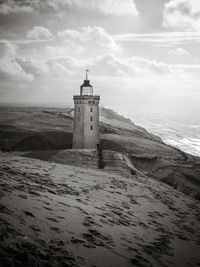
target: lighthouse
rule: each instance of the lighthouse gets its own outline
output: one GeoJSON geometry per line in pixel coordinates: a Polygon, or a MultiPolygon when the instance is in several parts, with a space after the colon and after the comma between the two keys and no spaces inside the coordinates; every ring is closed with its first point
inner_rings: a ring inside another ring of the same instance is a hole
{"type": "Polygon", "coordinates": [[[90,83],[90,81],[88,78],[88,70],[86,70],[86,77],[83,83],[80,87],[80,95],[73,95],[74,105],[74,114],[73,137],[73,149],[94,149],[99,148],[100,143],[99,132],[99,107],[100,95],[93,95],[93,87],[90,83]]]}

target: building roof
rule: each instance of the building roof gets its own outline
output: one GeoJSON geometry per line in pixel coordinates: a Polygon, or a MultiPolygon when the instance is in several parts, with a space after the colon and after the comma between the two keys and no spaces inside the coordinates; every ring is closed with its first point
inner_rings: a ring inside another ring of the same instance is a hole
{"type": "Polygon", "coordinates": [[[91,83],[90,85],[90,80],[86,79],[88,80],[84,80],[84,82],[81,86],[81,88],[84,87],[92,87],[91,83]]]}

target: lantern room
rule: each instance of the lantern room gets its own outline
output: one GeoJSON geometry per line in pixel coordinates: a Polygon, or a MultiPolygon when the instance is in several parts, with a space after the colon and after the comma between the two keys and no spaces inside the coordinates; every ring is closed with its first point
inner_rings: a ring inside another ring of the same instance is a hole
{"type": "Polygon", "coordinates": [[[84,82],[80,87],[80,94],[81,96],[86,95],[93,95],[93,86],[91,85],[89,80],[88,79],[88,71],[90,70],[86,70],[86,80],[85,78],[84,82]]]}

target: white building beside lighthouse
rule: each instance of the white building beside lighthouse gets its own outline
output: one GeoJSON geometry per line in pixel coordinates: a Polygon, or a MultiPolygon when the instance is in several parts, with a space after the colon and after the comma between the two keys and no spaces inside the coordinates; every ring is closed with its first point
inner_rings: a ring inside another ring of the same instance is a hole
{"type": "Polygon", "coordinates": [[[88,79],[88,70],[86,70],[86,78],[83,83],[80,87],[80,95],[74,95],[73,100],[74,98],[74,114],[73,137],[73,149],[94,149],[99,148],[100,141],[99,134],[99,106],[100,96],[96,95],[93,95],[93,88],[88,79]]]}

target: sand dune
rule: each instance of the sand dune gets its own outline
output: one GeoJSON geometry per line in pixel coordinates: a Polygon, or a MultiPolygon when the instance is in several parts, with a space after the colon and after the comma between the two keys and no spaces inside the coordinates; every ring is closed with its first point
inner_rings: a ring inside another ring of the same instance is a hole
{"type": "Polygon", "coordinates": [[[177,267],[200,266],[199,248],[200,244],[200,222],[199,218],[200,210],[199,202],[200,196],[200,159],[164,143],[160,138],[149,133],[144,129],[110,110],[102,109],[101,114],[101,131],[102,163],[100,168],[98,155],[95,150],[71,150],[73,113],[72,109],[46,108],[0,108],[0,263],[1,267],[64,266],[106,267],[151,266],[173,266],[177,267]]]}
{"type": "Polygon", "coordinates": [[[0,163],[1,203],[0,207],[1,221],[0,234],[1,238],[0,247],[0,266],[7,266],[150,266],[196,266],[200,263],[199,250],[200,230],[199,215],[200,211],[199,202],[192,199],[162,183],[136,175],[127,178],[114,174],[90,169],[45,162],[40,160],[23,158],[5,153],[0,153],[0,163]]]}

